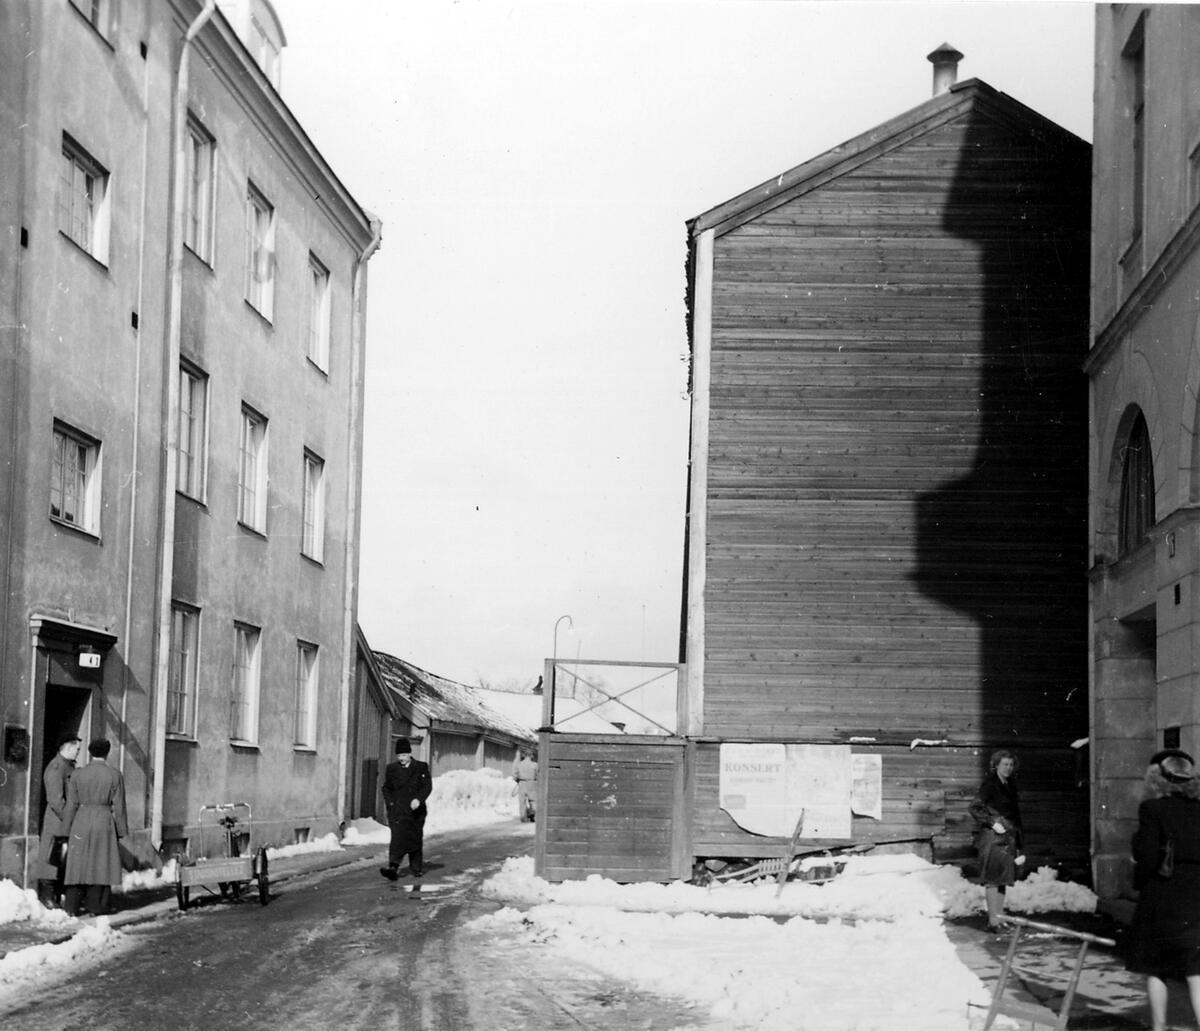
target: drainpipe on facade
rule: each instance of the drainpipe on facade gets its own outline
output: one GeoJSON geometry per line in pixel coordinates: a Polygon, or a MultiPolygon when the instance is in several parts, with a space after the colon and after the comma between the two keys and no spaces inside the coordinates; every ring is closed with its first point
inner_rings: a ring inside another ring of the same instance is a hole
{"type": "MultiPolygon", "coordinates": [[[[32,850],[32,838],[35,830],[40,830],[33,817],[33,791],[34,775],[27,763],[25,801],[22,888],[29,888],[30,884],[29,872],[32,850]]],[[[33,713],[35,712],[38,659],[39,631],[31,622],[30,629],[30,645],[29,692],[27,706],[27,726],[33,727],[33,713]]]]}
{"type": "Polygon", "coordinates": [[[133,388],[129,531],[128,535],[124,605],[125,609],[122,637],[123,660],[121,666],[120,736],[117,766],[124,777],[128,746],[128,712],[132,624],[132,603],[137,535],[137,520],[140,480],[140,415],[142,362],[144,338],[141,325],[143,311],[145,283],[146,229],[148,210],[148,179],[150,136],[149,96],[150,92],[150,63],[147,52],[143,48],[143,118],[141,172],[141,208],[139,216],[138,237],[139,245],[136,300],[137,324],[135,328],[135,361],[133,388]]]}
{"type": "Polygon", "coordinates": [[[153,726],[150,813],[150,833],[152,846],[160,849],[162,842],[166,725],[166,692],[169,679],[175,507],[175,485],[177,470],[179,377],[182,325],[182,277],[186,164],[188,69],[190,44],[216,11],[216,0],[206,0],[204,7],[188,28],[182,42],[174,94],[173,182],[171,200],[168,313],[165,370],[167,399],[165,414],[160,554],[159,569],[158,627],[152,699],[153,726]]]}
{"type": "Polygon", "coordinates": [[[337,780],[337,817],[339,824],[346,820],[346,795],[349,749],[349,716],[351,691],[356,688],[355,625],[358,568],[357,563],[360,515],[363,393],[363,358],[365,350],[365,302],[367,262],[381,245],[382,221],[367,213],[373,237],[355,263],[352,285],[350,412],[347,452],[347,514],[345,550],[344,641],[342,678],[339,705],[339,735],[340,739],[337,780]]]}

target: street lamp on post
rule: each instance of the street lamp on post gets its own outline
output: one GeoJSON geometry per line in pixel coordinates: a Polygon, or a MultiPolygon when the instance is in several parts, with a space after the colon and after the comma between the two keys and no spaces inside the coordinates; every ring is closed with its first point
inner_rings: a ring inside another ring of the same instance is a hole
{"type": "Polygon", "coordinates": [[[573,620],[570,615],[564,614],[557,619],[554,628],[554,641],[552,655],[552,659],[556,659],[557,655],[557,639],[559,626],[564,619],[568,621],[569,629],[573,629],[573,620]]]}
{"type": "Polygon", "coordinates": [[[549,701],[550,725],[553,725],[554,705],[557,692],[556,688],[557,676],[556,666],[558,629],[563,620],[567,621],[570,629],[573,629],[573,618],[568,614],[563,614],[555,621],[552,654],[550,666],[549,691],[549,701]]]}

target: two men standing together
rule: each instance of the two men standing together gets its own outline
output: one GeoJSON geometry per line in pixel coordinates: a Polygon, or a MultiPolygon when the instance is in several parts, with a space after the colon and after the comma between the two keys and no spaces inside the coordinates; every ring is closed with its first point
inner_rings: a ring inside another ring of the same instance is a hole
{"type": "Polygon", "coordinates": [[[38,895],[42,904],[50,908],[62,904],[69,914],[103,915],[109,911],[112,885],[121,883],[122,872],[119,840],[128,835],[124,781],[121,773],[106,762],[112,745],[107,739],[95,739],[88,745],[89,763],[78,770],[75,764],[82,743],[77,735],[68,735],[60,739],[57,754],[46,767],[43,777],[47,805],[39,845],[38,895]]]}

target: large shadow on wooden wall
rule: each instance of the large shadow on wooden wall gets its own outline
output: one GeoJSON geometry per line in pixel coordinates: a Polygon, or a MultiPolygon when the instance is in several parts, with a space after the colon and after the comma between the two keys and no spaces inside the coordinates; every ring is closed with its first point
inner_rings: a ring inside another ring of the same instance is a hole
{"type": "Polygon", "coordinates": [[[1025,791],[1070,789],[1078,778],[1068,745],[1087,733],[1087,384],[1081,366],[1088,350],[1089,291],[1090,147],[1052,127],[1032,136],[1027,127],[1002,125],[975,109],[943,224],[956,237],[970,240],[981,248],[983,287],[981,372],[977,405],[978,446],[971,471],[918,498],[917,583],[924,594],[969,616],[980,629],[979,730],[986,747],[1014,746],[1021,753],[1025,791]]]}

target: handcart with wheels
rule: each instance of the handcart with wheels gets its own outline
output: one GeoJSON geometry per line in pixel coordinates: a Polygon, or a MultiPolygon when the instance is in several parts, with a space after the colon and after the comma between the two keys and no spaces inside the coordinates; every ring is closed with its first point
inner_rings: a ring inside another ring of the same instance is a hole
{"type": "Polygon", "coordinates": [[[234,802],[199,807],[198,822],[201,855],[193,859],[189,856],[180,858],[176,881],[176,890],[179,909],[185,912],[192,903],[192,889],[202,889],[212,894],[237,900],[250,890],[251,882],[255,882],[261,904],[265,906],[269,900],[269,865],[266,847],[254,847],[252,810],[248,802],[234,802]],[[209,838],[223,837],[223,855],[213,856],[207,848],[209,838]]]}

